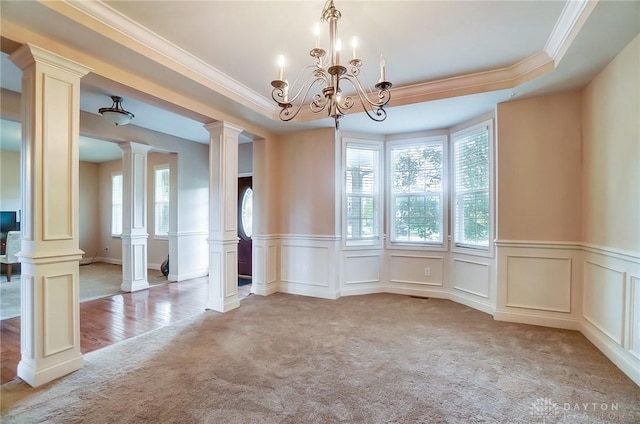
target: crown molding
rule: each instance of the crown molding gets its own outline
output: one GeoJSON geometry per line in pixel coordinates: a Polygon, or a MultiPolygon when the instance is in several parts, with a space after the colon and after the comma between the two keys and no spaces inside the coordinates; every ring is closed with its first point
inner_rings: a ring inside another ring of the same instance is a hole
{"type": "Polygon", "coordinates": [[[593,10],[597,4],[599,0],[572,0],[566,2],[562,12],[551,33],[543,50],[554,60],[556,67],[593,10]]]}
{"type": "MultiPolygon", "coordinates": [[[[466,74],[434,80],[422,83],[398,87],[391,90],[392,98],[388,106],[392,107],[480,93],[512,88],[554,69],[554,62],[544,51],[540,51],[510,66],[481,72],[466,74]]],[[[327,116],[315,113],[308,108],[303,108],[296,117],[296,121],[309,121],[327,116]]],[[[364,112],[362,107],[354,106],[353,112],[364,112]]]]}
{"type": "MultiPolygon", "coordinates": [[[[64,0],[60,2],[42,2],[47,6],[67,17],[83,24],[68,8],[59,6],[65,5],[125,37],[127,42],[126,47],[130,48],[146,57],[153,59],[165,66],[172,64],[171,69],[180,68],[180,73],[267,117],[273,116],[276,107],[270,100],[237,81],[166,39],[122,14],[101,1],[72,1],[64,0]],[[149,51],[156,53],[161,59],[154,59],[153,55],[148,55],[149,51]]],[[[91,29],[123,45],[123,43],[98,30],[94,24],[91,29]]]]}
{"type": "MultiPolygon", "coordinates": [[[[103,25],[103,32],[91,24],[90,28],[165,66],[169,67],[215,91],[271,119],[278,120],[280,109],[268,98],[247,87],[193,55],[100,1],[78,1],[63,0],[59,2],[42,2],[49,7],[69,18],[88,26],[77,14],[77,12],[103,25]]],[[[597,4],[599,0],[572,0],[567,2],[550,35],[544,48],[536,53],[510,66],[491,70],[454,76],[406,86],[392,88],[391,107],[512,88],[554,69],[597,4]]],[[[306,106],[294,120],[301,122],[326,118],[323,114],[312,113],[306,106]]],[[[363,112],[362,108],[355,107],[353,112],[363,112]]]]}

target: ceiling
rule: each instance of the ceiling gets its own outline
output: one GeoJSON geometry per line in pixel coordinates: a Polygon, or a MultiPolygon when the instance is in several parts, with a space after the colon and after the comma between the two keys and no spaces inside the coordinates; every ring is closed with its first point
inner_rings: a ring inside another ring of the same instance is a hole
{"type": "MultiPolygon", "coordinates": [[[[277,77],[276,57],[281,54],[286,57],[285,73],[291,83],[297,71],[312,63],[308,51],[314,46],[313,25],[318,22],[325,1],[163,1],[1,2],[2,36],[21,43],[27,29],[37,41],[57,40],[92,61],[94,72],[81,79],[81,109],[91,113],[111,104],[110,94],[123,96],[123,106],[136,115],[131,124],[206,144],[209,135],[202,125],[217,120],[230,120],[246,128],[241,141],[274,133],[334,125],[332,120],[302,112],[295,122],[281,122],[277,117],[278,110],[271,98],[271,80],[277,77]],[[111,64],[135,77],[131,81],[119,79],[103,64],[111,64]],[[168,87],[169,92],[146,87],[168,87]]],[[[359,38],[358,56],[364,63],[360,76],[365,86],[373,86],[379,77],[379,59],[384,54],[387,78],[394,84],[386,122],[374,123],[363,113],[352,113],[341,119],[341,130],[377,134],[395,134],[450,127],[495,108],[499,102],[583,87],[640,32],[640,1],[347,1],[335,0],[335,5],[343,13],[337,28],[345,46],[354,34],[359,38]]],[[[20,92],[20,72],[3,53],[0,64],[2,88],[20,92]]],[[[321,45],[327,46],[327,24],[322,24],[321,45]]],[[[2,124],[3,149],[8,145],[5,128],[2,124]]]]}

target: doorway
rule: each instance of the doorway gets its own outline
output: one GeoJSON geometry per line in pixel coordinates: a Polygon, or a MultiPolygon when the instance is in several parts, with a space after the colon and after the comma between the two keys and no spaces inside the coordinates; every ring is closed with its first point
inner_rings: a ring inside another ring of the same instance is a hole
{"type": "Polygon", "coordinates": [[[253,218],[252,220],[253,203],[252,177],[240,177],[238,180],[238,234],[239,238],[238,251],[238,276],[241,278],[246,278],[250,279],[252,275],[252,236],[253,232],[252,228],[253,218]]]}

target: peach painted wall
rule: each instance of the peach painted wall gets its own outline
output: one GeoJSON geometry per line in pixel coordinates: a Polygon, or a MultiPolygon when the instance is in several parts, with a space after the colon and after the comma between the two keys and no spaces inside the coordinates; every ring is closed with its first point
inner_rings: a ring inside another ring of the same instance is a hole
{"type": "Polygon", "coordinates": [[[21,170],[21,163],[20,152],[4,150],[0,150],[0,209],[4,211],[17,211],[21,209],[21,195],[20,191],[21,179],[20,168],[21,170]]]}
{"type": "MultiPolygon", "coordinates": [[[[335,144],[334,129],[326,128],[283,135],[267,142],[267,176],[273,187],[269,194],[278,206],[274,219],[269,222],[268,230],[273,234],[330,235],[335,234],[335,204],[340,198],[335,188],[335,144]]],[[[260,153],[258,149],[254,154],[260,153]]]]}
{"type": "Polygon", "coordinates": [[[83,263],[89,261],[96,256],[100,256],[100,226],[99,213],[100,209],[99,202],[99,164],[95,163],[80,161],[79,166],[79,247],[84,252],[83,259],[83,263]]]}
{"type": "Polygon", "coordinates": [[[579,91],[500,103],[497,108],[497,240],[579,241],[581,234],[581,97],[579,91]]]}
{"type": "Polygon", "coordinates": [[[253,163],[252,167],[253,177],[252,181],[254,194],[253,230],[255,235],[267,235],[278,234],[278,224],[277,219],[280,214],[279,193],[280,191],[276,181],[279,181],[279,166],[274,145],[278,142],[273,139],[262,139],[253,141],[253,163]]]}
{"type": "Polygon", "coordinates": [[[112,237],[111,232],[111,178],[112,174],[117,172],[121,173],[123,168],[122,160],[113,160],[115,161],[104,162],[99,165],[99,200],[100,210],[99,214],[100,230],[100,251],[99,256],[108,259],[120,261],[122,257],[122,243],[120,237],[112,237]]]}
{"type": "Polygon", "coordinates": [[[640,253],[640,36],[637,36],[583,91],[583,125],[584,148],[583,183],[583,213],[582,236],[585,243],[640,253]]]}

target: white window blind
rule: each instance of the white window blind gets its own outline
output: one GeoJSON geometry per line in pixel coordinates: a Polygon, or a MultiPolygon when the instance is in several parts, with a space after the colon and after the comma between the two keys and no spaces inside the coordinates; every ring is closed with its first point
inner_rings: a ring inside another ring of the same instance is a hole
{"type": "Polygon", "coordinates": [[[484,126],[475,131],[470,132],[458,137],[454,136],[453,144],[454,148],[453,160],[454,174],[455,224],[454,237],[456,246],[488,250],[491,231],[490,224],[490,135],[488,127],[484,126]]]}
{"type": "Polygon", "coordinates": [[[443,158],[444,142],[439,142],[426,142],[407,144],[400,144],[390,148],[391,195],[390,204],[391,234],[391,243],[410,243],[443,244],[443,223],[444,219],[443,206],[443,158]]]}
{"type": "Polygon", "coordinates": [[[155,185],[154,208],[155,212],[154,216],[155,226],[155,236],[168,236],[169,226],[170,181],[170,171],[168,166],[154,167],[155,177],[155,185]]]}
{"type": "Polygon", "coordinates": [[[117,236],[122,235],[123,221],[123,174],[112,174],[112,212],[111,231],[112,235],[117,236]]]}
{"type": "Polygon", "coordinates": [[[379,178],[379,169],[380,149],[373,147],[347,145],[346,150],[346,234],[347,244],[376,244],[379,239],[379,178]]]}

